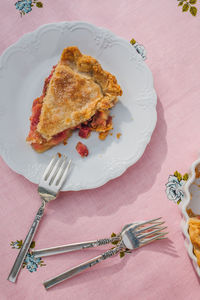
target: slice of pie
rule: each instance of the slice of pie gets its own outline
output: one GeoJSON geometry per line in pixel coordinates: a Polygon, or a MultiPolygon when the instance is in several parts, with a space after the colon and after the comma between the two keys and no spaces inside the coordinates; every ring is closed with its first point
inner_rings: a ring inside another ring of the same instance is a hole
{"type": "Polygon", "coordinates": [[[32,108],[30,131],[26,141],[38,152],[43,152],[56,145],[67,140],[75,129],[79,129],[79,135],[85,139],[89,136],[91,131],[96,131],[100,133],[107,132],[112,129],[112,119],[109,109],[114,106],[118,99],[117,97],[122,95],[122,91],[116,80],[115,76],[104,70],[95,58],[81,54],[77,47],[68,47],[63,50],[59,63],[53,68],[49,77],[45,81],[42,96],[34,100],[32,108]]]}
{"type": "Polygon", "coordinates": [[[193,251],[197,258],[197,262],[200,268],[200,216],[196,216],[189,219],[189,232],[190,238],[194,248],[193,251]]]}

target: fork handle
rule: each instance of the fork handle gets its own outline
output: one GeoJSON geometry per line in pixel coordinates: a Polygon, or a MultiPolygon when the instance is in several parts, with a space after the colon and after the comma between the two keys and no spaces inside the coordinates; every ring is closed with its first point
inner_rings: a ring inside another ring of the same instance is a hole
{"type": "Polygon", "coordinates": [[[18,255],[12,268],[10,273],[8,277],[8,280],[11,282],[15,282],[17,278],[18,274],[26,256],[29,249],[34,236],[40,221],[40,220],[44,213],[45,203],[43,200],[42,204],[37,213],[30,229],[26,237],[18,255]]]}
{"type": "Polygon", "coordinates": [[[44,282],[43,284],[46,289],[48,289],[61,282],[77,275],[87,269],[108,258],[118,253],[122,248],[121,243],[120,245],[116,247],[113,249],[107,251],[101,255],[98,256],[79,265],[73,268],[72,268],[65,272],[55,277],[44,282]]]}
{"type": "Polygon", "coordinates": [[[37,250],[32,251],[35,257],[43,257],[48,256],[65,253],[79,250],[89,248],[96,247],[110,243],[117,241],[119,241],[119,237],[112,237],[114,238],[101,239],[93,241],[84,242],[80,243],[76,243],[54,247],[37,250]]]}

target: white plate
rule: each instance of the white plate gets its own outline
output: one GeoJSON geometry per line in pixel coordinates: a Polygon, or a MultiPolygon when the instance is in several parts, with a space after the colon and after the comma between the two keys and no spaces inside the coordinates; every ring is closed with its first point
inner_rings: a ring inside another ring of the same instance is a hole
{"type": "Polygon", "coordinates": [[[200,169],[200,159],[198,159],[192,164],[189,176],[189,178],[185,184],[184,187],[184,198],[182,202],[180,207],[182,211],[183,217],[182,223],[181,225],[185,238],[185,245],[189,255],[192,260],[194,267],[196,271],[200,278],[200,268],[197,263],[197,259],[193,252],[193,245],[192,245],[188,231],[188,224],[189,218],[187,213],[187,209],[191,209],[194,213],[200,215],[200,201],[199,203],[200,195],[200,178],[198,178],[197,179],[195,170],[196,168],[200,169]]]}
{"type": "Polygon", "coordinates": [[[47,24],[30,33],[23,36],[18,42],[7,49],[0,58],[0,88],[1,92],[0,109],[0,153],[9,167],[29,180],[37,184],[45,167],[54,153],[58,152],[67,154],[73,161],[73,169],[63,190],[80,190],[98,187],[120,175],[140,158],[149,142],[157,121],[156,106],[157,98],[153,86],[153,78],[149,69],[135,49],[129,42],[118,37],[106,29],[96,27],[90,24],[81,22],[62,22],[64,23],[47,24]],[[73,45],[78,46],[81,52],[93,56],[101,63],[103,68],[114,74],[123,90],[123,95],[112,112],[114,116],[114,128],[113,135],[108,137],[105,141],[100,141],[94,132],[88,140],[82,140],[88,147],[90,153],[87,158],[81,158],[74,148],[80,139],[76,133],[70,138],[66,146],[60,145],[42,154],[38,154],[24,141],[29,131],[29,120],[33,100],[41,94],[44,80],[49,74],[53,65],[57,63],[64,47],[73,45]],[[117,133],[123,134],[120,139],[115,138],[117,133]]]}

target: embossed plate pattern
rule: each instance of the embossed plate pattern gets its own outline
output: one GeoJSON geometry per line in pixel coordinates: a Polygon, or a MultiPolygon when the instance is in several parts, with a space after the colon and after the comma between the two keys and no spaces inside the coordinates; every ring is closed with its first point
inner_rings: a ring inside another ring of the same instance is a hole
{"type": "Polygon", "coordinates": [[[60,23],[50,24],[39,27],[36,31],[26,34],[15,44],[9,47],[0,58],[0,86],[1,90],[0,111],[0,152],[4,160],[11,169],[37,184],[45,167],[54,153],[59,152],[67,155],[73,160],[72,171],[63,190],[80,190],[98,187],[120,175],[140,158],[149,142],[157,121],[156,106],[157,98],[153,86],[153,79],[150,70],[135,49],[129,42],[118,37],[106,29],[96,27],[90,24],[81,22],[64,22],[60,23]],[[112,111],[114,127],[113,134],[104,141],[100,141],[94,132],[88,140],[82,140],[87,146],[89,150],[89,156],[83,160],[75,150],[75,146],[80,139],[75,132],[66,146],[60,145],[42,154],[37,154],[25,141],[29,128],[29,119],[33,100],[41,94],[44,79],[48,76],[53,65],[57,63],[64,47],[73,45],[78,46],[81,52],[92,56],[98,59],[104,69],[109,71],[115,75],[123,90],[123,96],[112,111]],[[117,133],[122,133],[120,139],[115,138],[117,133]]]}

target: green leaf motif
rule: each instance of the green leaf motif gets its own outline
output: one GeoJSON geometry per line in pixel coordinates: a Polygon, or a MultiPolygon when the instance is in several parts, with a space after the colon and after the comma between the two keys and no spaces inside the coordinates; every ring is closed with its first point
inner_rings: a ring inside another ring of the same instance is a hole
{"type": "Polygon", "coordinates": [[[36,6],[39,8],[42,8],[43,7],[43,3],[41,2],[36,2],[36,6]]]}
{"type": "Polygon", "coordinates": [[[183,1],[179,2],[178,6],[179,6],[183,5],[183,1]]]}
{"type": "Polygon", "coordinates": [[[182,179],[182,176],[180,172],[178,176],[179,181],[183,180],[182,179]]]}
{"type": "Polygon", "coordinates": [[[121,251],[120,254],[120,258],[123,258],[125,255],[124,251],[121,251]]]}
{"type": "Polygon", "coordinates": [[[174,176],[178,177],[178,173],[179,175],[178,171],[175,171],[174,174],[174,176]]]}
{"type": "Polygon", "coordinates": [[[116,237],[116,234],[114,232],[111,234],[111,238],[114,237],[116,237]]]}
{"type": "Polygon", "coordinates": [[[120,242],[118,241],[113,241],[112,244],[114,245],[116,245],[120,242]]]}
{"type": "Polygon", "coordinates": [[[30,247],[30,248],[34,248],[35,246],[35,241],[32,241],[30,247]]]}
{"type": "Polygon", "coordinates": [[[189,3],[192,4],[196,4],[197,0],[190,0],[189,3]]]}
{"type": "Polygon", "coordinates": [[[183,13],[184,12],[188,11],[189,7],[189,4],[187,3],[185,3],[182,8],[183,13]]]}
{"type": "Polygon", "coordinates": [[[195,6],[191,6],[190,9],[190,13],[194,16],[196,16],[197,12],[197,8],[195,6]]]}
{"type": "Polygon", "coordinates": [[[183,176],[183,180],[187,181],[189,177],[188,173],[185,173],[183,176]]]}
{"type": "Polygon", "coordinates": [[[182,175],[177,171],[174,172],[174,176],[176,176],[179,181],[179,183],[182,179],[182,175]]]}
{"type": "Polygon", "coordinates": [[[132,38],[130,42],[133,46],[136,42],[134,38],[132,38]]]}
{"type": "Polygon", "coordinates": [[[23,244],[23,241],[21,240],[17,240],[19,250],[22,246],[23,244]]]}

